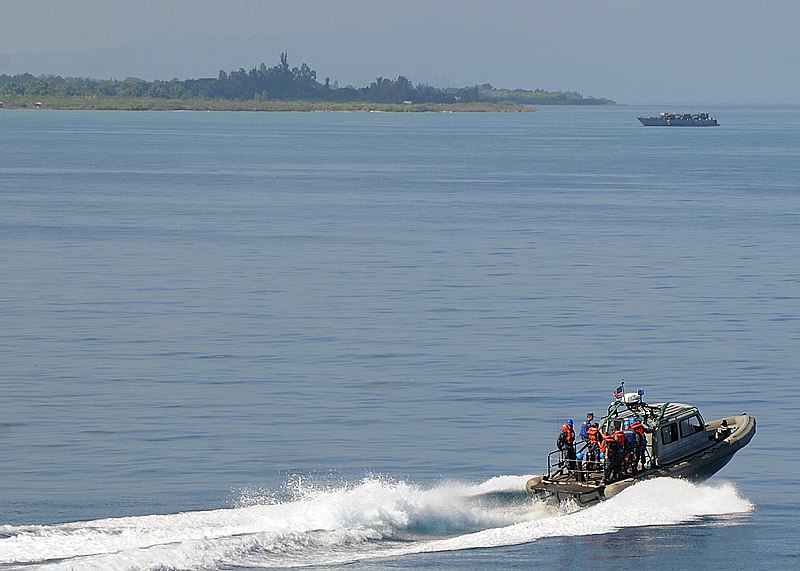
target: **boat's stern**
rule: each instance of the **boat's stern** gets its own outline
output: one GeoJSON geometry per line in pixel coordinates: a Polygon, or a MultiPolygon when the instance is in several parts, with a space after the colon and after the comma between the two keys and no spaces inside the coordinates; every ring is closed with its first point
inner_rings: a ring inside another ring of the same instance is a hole
{"type": "Polygon", "coordinates": [[[605,486],[585,483],[572,482],[568,483],[549,480],[540,476],[536,476],[527,481],[526,490],[533,498],[555,504],[571,501],[581,507],[594,504],[604,499],[603,492],[605,486]]]}

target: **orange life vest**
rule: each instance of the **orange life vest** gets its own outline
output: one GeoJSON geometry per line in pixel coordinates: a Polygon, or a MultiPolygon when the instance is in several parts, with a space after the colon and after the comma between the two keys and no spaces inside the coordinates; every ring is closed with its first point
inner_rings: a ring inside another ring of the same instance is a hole
{"type": "Polygon", "coordinates": [[[633,430],[639,434],[643,434],[645,431],[644,432],[644,427],[641,422],[637,420],[637,421],[632,423],[630,426],[633,430]]]}
{"type": "Polygon", "coordinates": [[[573,429],[569,425],[565,424],[561,426],[561,431],[565,433],[565,440],[568,444],[572,444],[574,442],[575,438],[573,429]]]}
{"type": "Polygon", "coordinates": [[[590,427],[586,432],[587,432],[587,436],[589,441],[592,442],[598,442],[598,435],[599,431],[598,429],[594,427],[590,427]]]}
{"type": "Polygon", "coordinates": [[[625,440],[625,436],[623,432],[621,430],[617,429],[613,433],[612,437],[619,446],[624,446],[625,440]]]}

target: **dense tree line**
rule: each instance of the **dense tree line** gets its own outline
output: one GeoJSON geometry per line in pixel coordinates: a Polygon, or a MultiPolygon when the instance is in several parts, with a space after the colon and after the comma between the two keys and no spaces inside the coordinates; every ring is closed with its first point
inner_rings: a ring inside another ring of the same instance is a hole
{"type": "Polygon", "coordinates": [[[106,97],[144,97],[164,99],[182,99],[197,98],[243,100],[282,100],[363,101],[379,103],[445,103],[507,100],[519,103],[609,103],[609,101],[586,98],[577,93],[513,90],[496,90],[490,85],[443,89],[424,84],[413,85],[404,75],[393,79],[380,77],[364,88],[342,87],[326,78],[321,84],[317,78],[317,73],[304,63],[299,67],[290,67],[287,53],[281,53],[279,64],[268,68],[263,62],[259,67],[248,70],[242,68],[228,72],[221,70],[216,78],[157,80],[150,82],[135,78],[121,80],[99,80],[54,76],[35,76],[27,74],[12,76],[0,75],[0,94],[17,96],[106,97]]]}

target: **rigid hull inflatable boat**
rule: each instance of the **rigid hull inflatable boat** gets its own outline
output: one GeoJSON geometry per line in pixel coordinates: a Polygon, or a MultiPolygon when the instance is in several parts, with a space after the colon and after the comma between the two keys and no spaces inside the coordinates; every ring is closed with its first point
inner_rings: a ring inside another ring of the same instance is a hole
{"type": "Polygon", "coordinates": [[[549,453],[547,473],[530,479],[526,485],[526,491],[533,497],[551,502],[574,501],[580,506],[592,504],[611,497],[640,480],[658,477],[676,477],[699,481],[709,478],[727,464],[735,453],[750,442],[756,431],[756,420],[745,413],[705,422],[697,407],[683,403],[667,402],[650,405],[643,402],[641,388],[638,393],[626,394],[623,390],[608,410],[608,414],[599,421],[599,435],[610,435],[619,431],[628,424],[638,421],[642,429],[644,449],[640,463],[632,464],[634,457],[630,450],[620,453],[618,467],[609,470],[612,452],[606,447],[599,457],[592,457],[590,442],[578,443],[576,458],[572,460],[566,457],[562,449],[549,453]]]}

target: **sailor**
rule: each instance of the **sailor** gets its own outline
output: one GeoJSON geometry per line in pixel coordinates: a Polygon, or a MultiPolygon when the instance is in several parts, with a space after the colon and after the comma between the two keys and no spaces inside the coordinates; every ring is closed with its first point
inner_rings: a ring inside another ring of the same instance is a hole
{"type": "Polygon", "coordinates": [[[601,445],[601,451],[604,457],[604,481],[607,483],[611,482],[615,472],[614,468],[615,462],[617,456],[616,452],[617,446],[616,441],[612,433],[604,434],[600,432],[602,436],[601,445]]]}
{"type": "Polygon", "coordinates": [[[597,464],[600,457],[600,437],[598,424],[594,421],[587,430],[587,442],[585,457],[586,458],[585,465],[588,470],[597,469],[597,464]]]}
{"type": "Polygon", "coordinates": [[[588,430],[593,422],[594,416],[593,412],[588,412],[586,420],[582,424],[580,432],[580,436],[583,441],[588,441],[588,430]]]}
{"type": "Polygon", "coordinates": [[[635,473],[635,460],[636,438],[636,433],[631,427],[631,419],[626,419],[624,423],[624,428],[623,432],[625,441],[624,446],[624,468],[627,472],[629,467],[635,473]]]}
{"type": "Polygon", "coordinates": [[[625,454],[625,437],[624,433],[620,428],[616,428],[612,434],[615,446],[612,456],[612,477],[615,481],[620,478],[622,474],[625,454]]]}
{"type": "Polygon", "coordinates": [[[566,423],[561,427],[557,442],[557,448],[562,452],[562,456],[566,461],[567,469],[574,470],[576,467],[575,434],[573,428],[573,419],[568,419],[566,423]]]}
{"type": "Polygon", "coordinates": [[[640,464],[643,471],[646,467],[645,464],[646,438],[644,425],[636,418],[634,418],[630,426],[634,431],[636,438],[634,452],[633,472],[636,473],[640,464]]]}

